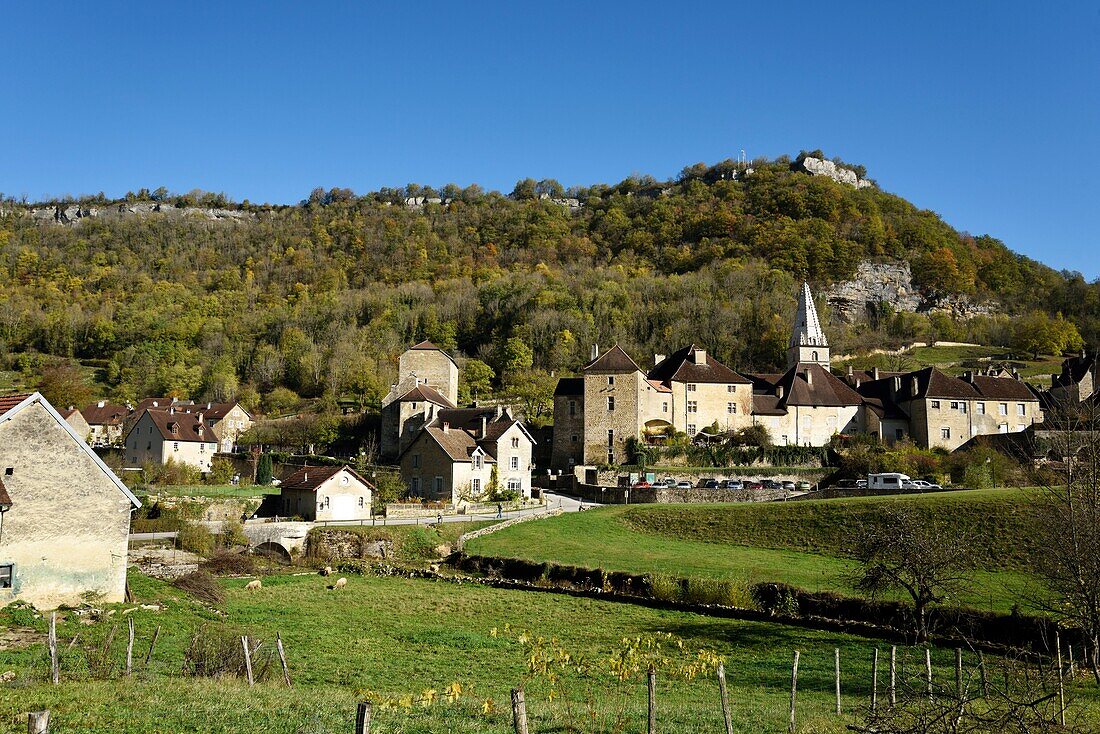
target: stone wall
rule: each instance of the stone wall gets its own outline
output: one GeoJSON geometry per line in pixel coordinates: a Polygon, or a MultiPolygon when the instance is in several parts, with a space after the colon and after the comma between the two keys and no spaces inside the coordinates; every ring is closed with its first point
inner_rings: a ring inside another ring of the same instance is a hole
{"type": "Polygon", "coordinates": [[[573,493],[583,501],[601,504],[674,504],[697,503],[752,502],[772,501],[785,499],[789,493],[783,490],[732,490],[693,488],[688,489],[655,487],[641,488],[617,487],[603,487],[594,485],[578,484],[573,493]]]}

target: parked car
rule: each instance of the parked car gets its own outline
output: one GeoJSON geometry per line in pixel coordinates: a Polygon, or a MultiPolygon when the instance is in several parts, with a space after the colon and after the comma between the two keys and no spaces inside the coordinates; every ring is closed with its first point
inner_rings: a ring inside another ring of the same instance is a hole
{"type": "Polygon", "coordinates": [[[673,488],[677,486],[677,480],[671,477],[667,477],[660,481],[662,485],[668,488],[673,488]]]}
{"type": "Polygon", "coordinates": [[[858,479],[860,480],[856,480],[855,485],[857,489],[867,489],[867,480],[863,479],[858,479]]]}
{"type": "Polygon", "coordinates": [[[783,481],[781,486],[783,490],[790,491],[795,491],[796,487],[795,483],[792,481],[783,481]]]}
{"type": "Polygon", "coordinates": [[[798,491],[809,491],[813,488],[810,482],[803,480],[801,480],[795,484],[798,491]]]}
{"type": "Polygon", "coordinates": [[[736,479],[727,479],[720,482],[720,487],[724,489],[735,490],[739,490],[743,489],[743,485],[741,481],[736,479]]]}
{"type": "Polygon", "coordinates": [[[748,481],[743,484],[743,488],[749,490],[759,490],[764,488],[763,484],[758,481],[748,481]]]}
{"type": "MultiPolygon", "coordinates": [[[[847,478],[837,480],[832,486],[838,489],[853,489],[857,488],[858,484],[857,480],[847,478]]],[[[859,480],[864,481],[864,485],[866,480],[859,480]]]]}
{"type": "Polygon", "coordinates": [[[706,479],[701,482],[700,487],[708,489],[715,489],[719,488],[719,483],[717,479],[711,478],[710,479],[706,479]]]}
{"type": "Polygon", "coordinates": [[[632,485],[632,488],[636,489],[641,488],[648,488],[652,486],[648,481],[644,480],[639,480],[632,485]]]}
{"type": "Polygon", "coordinates": [[[694,486],[688,481],[679,481],[676,485],[677,488],[682,489],[689,489],[694,486]]]}
{"type": "Polygon", "coordinates": [[[911,480],[904,485],[907,488],[917,489],[922,491],[933,490],[938,490],[943,489],[941,485],[922,480],[911,480]]]}
{"type": "Polygon", "coordinates": [[[779,481],[770,479],[768,479],[761,482],[763,488],[768,489],[781,489],[782,485],[779,481]]]}

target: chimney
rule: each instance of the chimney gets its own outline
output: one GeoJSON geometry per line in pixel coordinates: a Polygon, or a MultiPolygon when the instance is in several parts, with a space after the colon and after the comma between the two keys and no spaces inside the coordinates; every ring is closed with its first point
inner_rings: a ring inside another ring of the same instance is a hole
{"type": "Polygon", "coordinates": [[[591,361],[597,359],[599,355],[599,349],[598,344],[593,344],[591,348],[591,361]]]}
{"type": "Polygon", "coordinates": [[[877,380],[881,378],[880,377],[879,369],[877,366],[873,368],[873,380],[877,380]]]}
{"type": "Polygon", "coordinates": [[[213,403],[209,402],[207,404],[207,410],[211,409],[212,408],[212,404],[213,403]]]}
{"type": "Polygon", "coordinates": [[[442,430],[444,434],[445,434],[449,433],[450,425],[448,421],[444,421],[442,426],[442,430]]]}
{"type": "Polygon", "coordinates": [[[658,365],[661,362],[666,358],[666,354],[655,353],[653,356],[653,362],[654,366],[658,365]]]}
{"type": "Polygon", "coordinates": [[[496,419],[499,420],[503,414],[504,410],[502,405],[498,404],[496,408],[496,419]]]}
{"type": "Polygon", "coordinates": [[[893,390],[895,394],[900,393],[902,385],[902,380],[900,376],[895,376],[893,381],[894,385],[893,386],[893,390]]]}
{"type": "Polygon", "coordinates": [[[303,475],[303,482],[308,481],[308,472],[304,472],[303,475]]]}
{"type": "MultiPolygon", "coordinates": [[[[175,407],[173,406],[169,408],[169,414],[174,416],[175,412],[175,407]]],[[[158,406],[156,402],[153,403],[154,407],[158,406]]]]}
{"type": "Polygon", "coordinates": [[[812,373],[811,369],[807,369],[805,373],[804,372],[805,379],[808,385],[812,386],[813,382],[812,373]]]}
{"type": "Polygon", "coordinates": [[[847,367],[847,375],[850,381],[854,374],[853,368],[851,364],[850,363],[847,367]]]}
{"type": "Polygon", "coordinates": [[[854,381],[855,388],[859,388],[861,384],[861,379],[857,377],[854,381]]]}
{"type": "Polygon", "coordinates": [[[97,407],[101,408],[105,407],[107,401],[101,400],[97,402],[97,407]]]}
{"type": "Polygon", "coordinates": [[[776,394],[777,398],[782,399],[784,395],[784,389],[782,385],[776,387],[776,394]]]}
{"type": "Polygon", "coordinates": [[[1013,370],[1012,373],[1012,378],[1018,381],[1022,378],[1020,378],[1020,374],[1018,370],[1013,370]]]}
{"type": "Polygon", "coordinates": [[[483,415],[481,417],[481,426],[480,437],[483,439],[487,436],[487,416],[483,415]]]}
{"type": "Polygon", "coordinates": [[[204,414],[200,411],[197,415],[197,423],[202,424],[204,420],[204,414]]]}
{"type": "Polygon", "coordinates": [[[912,396],[915,397],[918,393],[918,379],[915,375],[910,378],[910,384],[912,396]]]}
{"type": "Polygon", "coordinates": [[[701,365],[706,365],[706,350],[699,348],[692,349],[691,359],[694,364],[701,365]]]}

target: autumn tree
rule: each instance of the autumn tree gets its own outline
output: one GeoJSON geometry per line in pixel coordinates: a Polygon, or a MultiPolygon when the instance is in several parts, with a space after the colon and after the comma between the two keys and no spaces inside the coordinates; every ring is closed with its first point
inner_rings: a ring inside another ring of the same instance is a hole
{"type": "Polygon", "coordinates": [[[92,397],[92,393],[80,369],[67,362],[62,362],[47,367],[43,370],[41,378],[38,383],[38,391],[46,398],[49,403],[59,409],[63,409],[72,406],[79,408],[89,403],[92,397]]]}

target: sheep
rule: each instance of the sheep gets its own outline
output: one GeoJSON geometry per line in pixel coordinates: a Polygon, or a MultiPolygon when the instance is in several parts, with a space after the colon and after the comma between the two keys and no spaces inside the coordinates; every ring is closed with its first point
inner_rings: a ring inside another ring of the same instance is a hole
{"type": "Polygon", "coordinates": [[[334,583],[334,588],[338,590],[344,588],[347,584],[347,578],[341,577],[334,583]]]}
{"type": "Polygon", "coordinates": [[[331,566],[326,566],[318,572],[322,576],[328,576],[332,574],[332,570],[331,566]]]}
{"type": "Polygon", "coordinates": [[[262,588],[262,583],[260,579],[256,579],[251,581],[246,585],[245,590],[251,591],[258,590],[262,588]]]}

